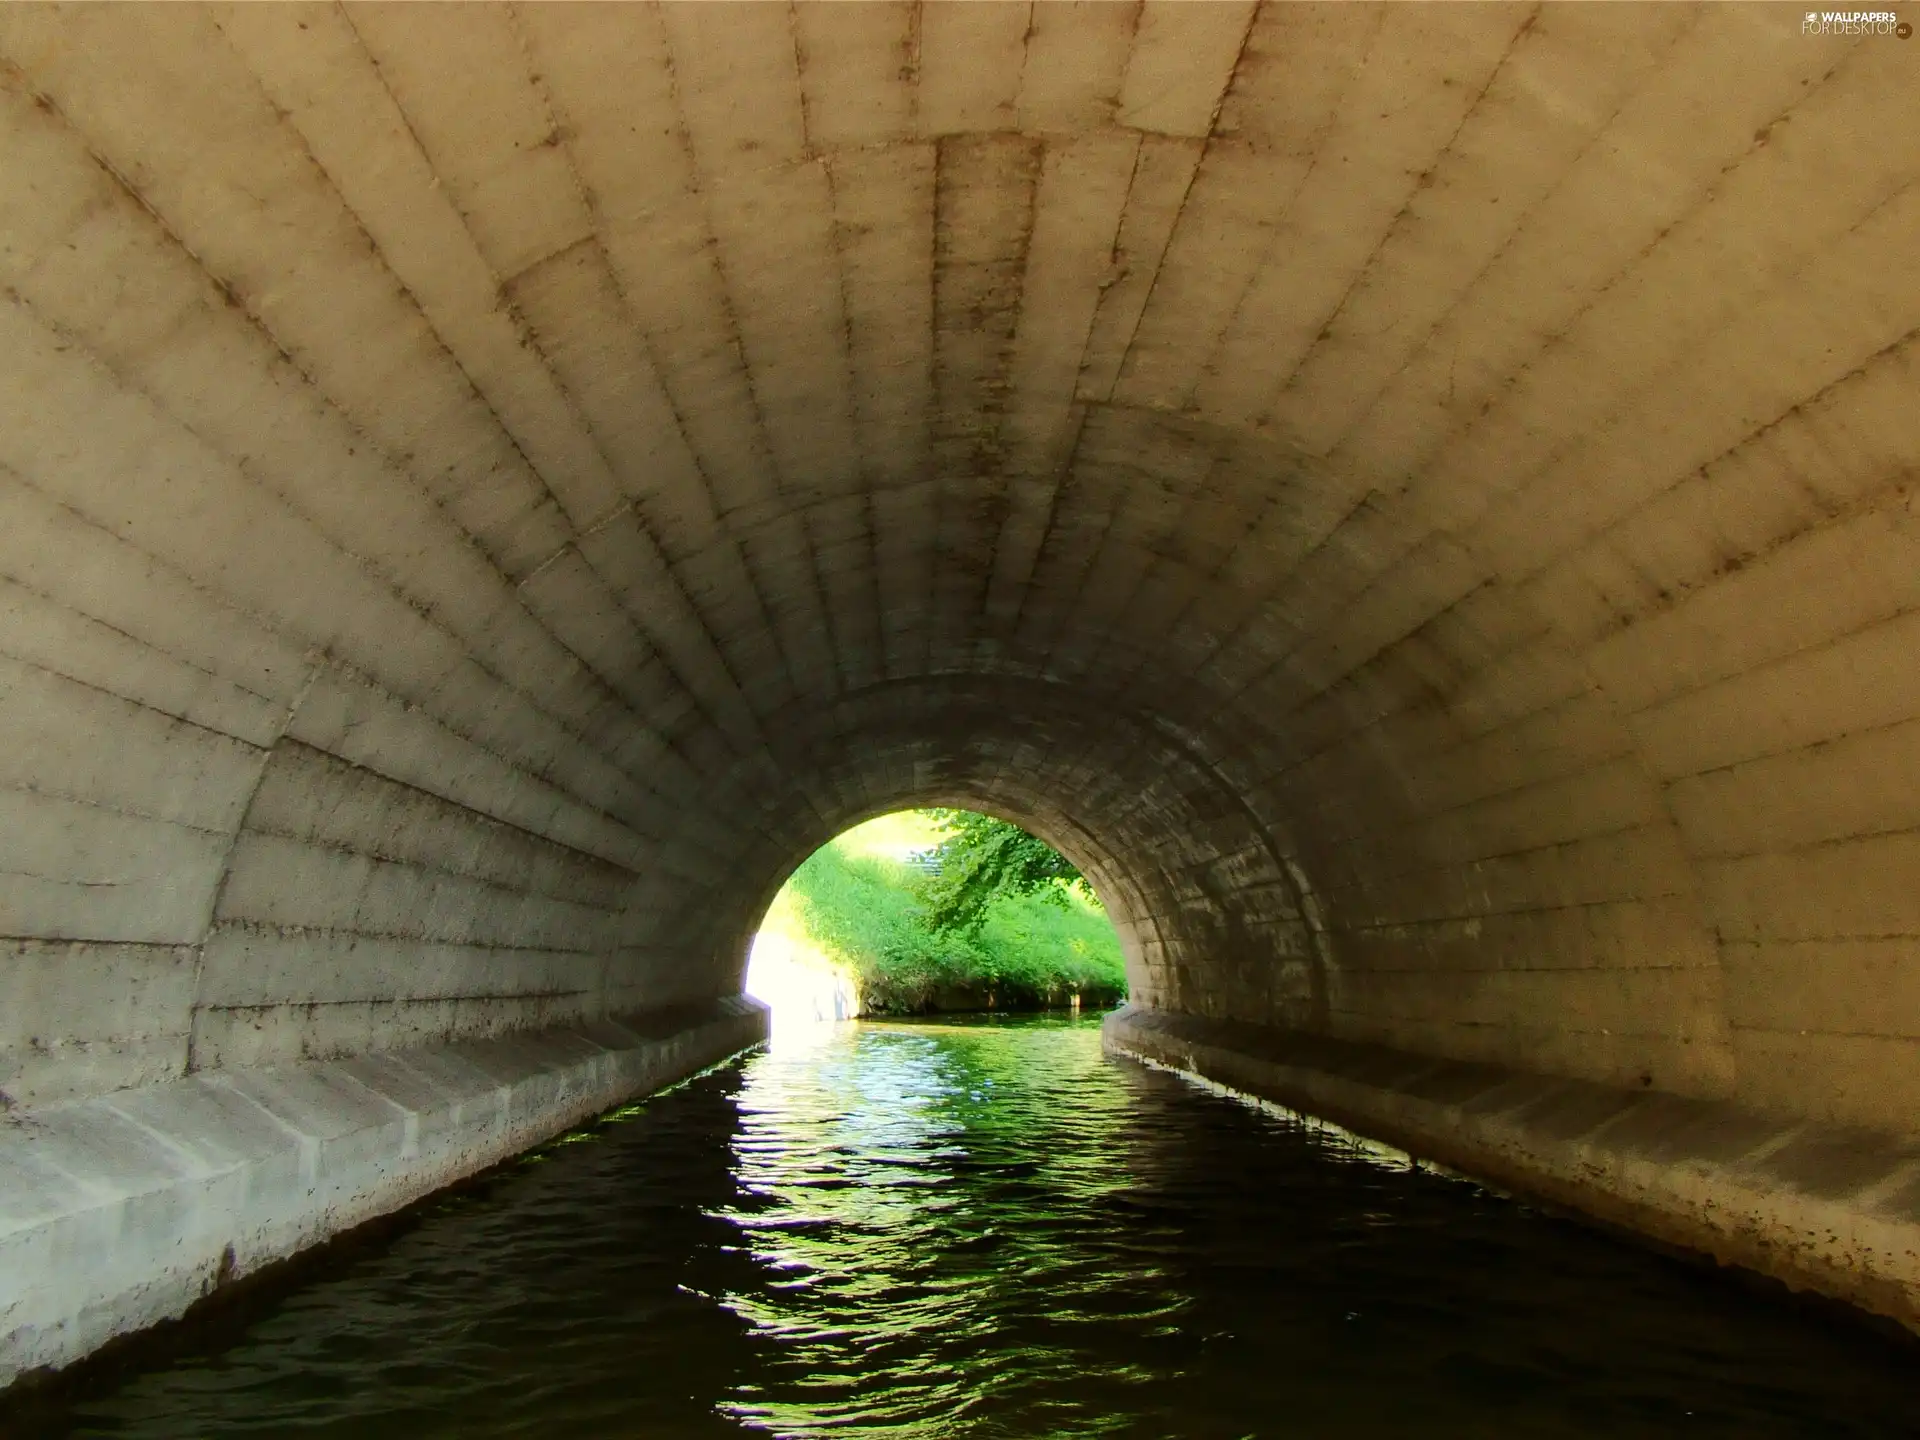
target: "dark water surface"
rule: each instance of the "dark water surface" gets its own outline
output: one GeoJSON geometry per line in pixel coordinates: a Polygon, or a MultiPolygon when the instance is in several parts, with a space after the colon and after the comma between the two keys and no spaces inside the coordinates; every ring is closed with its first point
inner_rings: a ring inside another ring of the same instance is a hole
{"type": "Polygon", "coordinates": [[[1910,1351],[1794,1311],[1490,1194],[1134,1064],[1104,1059],[1091,1024],[1044,1023],[844,1025],[706,1076],[554,1146],[274,1305],[243,1333],[77,1403],[55,1434],[143,1437],[697,1437],[726,1435],[1259,1437],[1920,1436],[1920,1363],[1910,1351]]]}

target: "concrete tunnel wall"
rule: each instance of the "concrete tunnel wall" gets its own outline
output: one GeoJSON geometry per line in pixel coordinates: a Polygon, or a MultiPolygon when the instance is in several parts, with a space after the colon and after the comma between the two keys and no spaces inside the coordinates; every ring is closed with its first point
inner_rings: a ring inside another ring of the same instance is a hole
{"type": "Polygon", "coordinates": [[[909,802],[972,803],[1027,822],[1085,864],[1115,909],[1139,1006],[1912,1136],[1920,1109],[1920,141],[1919,47],[1882,36],[1813,37],[1781,6],[1145,5],[46,7],[0,9],[0,1088],[18,1113],[203,1075],[497,1036],[700,1002],[737,991],[745,937],[790,866],[850,821],[909,802]]]}

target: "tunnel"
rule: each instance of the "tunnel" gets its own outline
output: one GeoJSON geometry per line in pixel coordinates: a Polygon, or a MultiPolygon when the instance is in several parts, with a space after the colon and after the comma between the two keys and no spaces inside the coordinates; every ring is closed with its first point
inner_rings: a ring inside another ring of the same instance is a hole
{"type": "Polygon", "coordinates": [[[1920,1315],[1920,90],[1910,41],[1807,27],[1783,5],[1272,5],[1146,4],[5,6],[0,30],[0,1384],[176,1314],[202,1294],[757,1040],[765,1017],[739,995],[748,939],[786,874],[850,823],[910,804],[968,805],[1030,827],[1086,872],[1122,937],[1132,992],[1108,1045],[1278,1100],[1621,1228],[1915,1324],[1920,1315]]]}

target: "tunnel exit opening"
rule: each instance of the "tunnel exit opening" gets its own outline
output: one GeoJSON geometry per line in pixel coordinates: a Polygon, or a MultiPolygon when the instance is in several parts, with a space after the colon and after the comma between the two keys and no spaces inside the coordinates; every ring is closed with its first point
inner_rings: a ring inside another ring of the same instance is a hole
{"type": "Polygon", "coordinates": [[[750,944],[744,991],[770,1007],[776,1027],[789,1029],[872,1015],[1045,1010],[1102,1011],[1126,999],[1127,983],[1121,941],[1096,891],[1071,860],[1044,840],[1007,820],[968,809],[924,808],[888,812],[851,827],[817,849],[793,871],[770,904],[750,944]]]}

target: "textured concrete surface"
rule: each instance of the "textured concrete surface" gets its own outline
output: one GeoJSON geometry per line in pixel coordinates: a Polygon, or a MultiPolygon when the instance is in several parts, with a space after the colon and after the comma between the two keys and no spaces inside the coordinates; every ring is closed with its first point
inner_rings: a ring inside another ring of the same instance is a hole
{"type": "Polygon", "coordinates": [[[1764,1115],[1735,1105],[1527,1074],[1499,1066],[1433,1059],[1383,1047],[1230,1022],[1126,1009],[1108,1016],[1102,1031],[1107,1050],[1169,1067],[1403,1147],[1412,1155],[1542,1198],[1615,1227],[1848,1302],[1920,1330],[1920,1144],[1886,1132],[1764,1115]]]}
{"type": "Polygon", "coordinates": [[[975,804],[1032,825],[1083,863],[1112,907],[1144,1005],[1911,1135],[1920,1107],[1920,254],[1920,46],[1885,36],[1808,36],[1788,6],[1146,4],[1131,5],[11,6],[0,8],[0,1102],[28,1110],[198,1074],[503,1034],[735,992],[754,921],[790,866],[844,825],[909,801],[975,804]]]}
{"type": "Polygon", "coordinates": [[[0,1390],[35,1368],[65,1365],[113,1338],[173,1317],[216,1287],[497,1163],[608,1107],[712,1065],[765,1038],[766,1012],[746,999],[731,999],[673,1012],[338,1061],[266,1067],[189,1078],[53,1109],[0,1126],[0,1390]]]}

